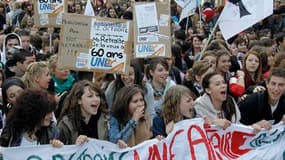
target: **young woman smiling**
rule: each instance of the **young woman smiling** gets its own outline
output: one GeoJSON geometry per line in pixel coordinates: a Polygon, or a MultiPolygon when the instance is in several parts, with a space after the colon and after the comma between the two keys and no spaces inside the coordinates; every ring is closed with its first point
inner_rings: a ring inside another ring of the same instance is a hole
{"type": "Polygon", "coordinates": [[[60,130],[60,140],[66,144],[80,144],[86,142],[88,137],[100,139],[106,139],[107,125],[107,115],[108,113],[102,99],[102,95],[100,89],[91,82],[86,80],[75,83],[70,92],[65,99],[64,103],[64,107],[59,120],[58,127],[60,130]]]}
{"type": "Polygon", "coordinates": [[[261,58],[257,52],[253,51],[248,51],[244,58],[243,71],[237,71],[237,72],[236,76],[230,78],[229,89],[232,95],[238,97],[242,96],[244,94],[245,90],[246,89],[254,87],[256,84],[262,80],[262,69],[261,58]]]}
{"type": "Polygon", "coordinates": [[[162,58],[154,58],[156,59],[152,59],[146,70],[146,74],[149,80],[145,85],[147,92],[147,93],[145,97],[147,104],[148,107],[147,112],[151,115],[152,119],[156,114],[157,113],[161,112],[161,106],[163,98],[166,92],[171,86],[175,85],[175,82],[170,79],[169,76],[169,68],[168,64],[166,60],[162,58]]]}
{"type": "Polygon", "coordinates": [[[106,101],[109,109],[112,107],[113,102],[115,98],[114,98],[117,93],[122,87],[136,84],[142,86],[142,82],[143,76],[142,71],[139,65],[138,64],[138,60],[136,59],[132,59],[131,62],[129,69],[129,73],[127,74],[118,74],[116,75],[116,79],[109,84],[105,92],[106,101]]]}

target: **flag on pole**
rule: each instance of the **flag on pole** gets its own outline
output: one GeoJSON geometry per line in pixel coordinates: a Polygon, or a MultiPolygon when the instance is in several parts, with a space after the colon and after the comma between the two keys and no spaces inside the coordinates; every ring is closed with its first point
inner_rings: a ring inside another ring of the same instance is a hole
{"type": "Polygon", "coordinates": [[[175,0],[175,1],[177,4],[178,5],[183,8],[185,5],[186,1],[190,1],[188,0],[175,0]]]}
{"type": "Polygon", "coordinates": [[[199,5],[199,1],[198,3],[197,0],[188,0],[184,1],[178,1],[177,3],[179,2],[178,6],[179,4],[182,8],[181,14],[180,17],[179,22],[183,20],[185,18],[194,14],[198,5],[199,5]]]}
{"type": "Polygon", "coordinates": [[[237,34],[246,29],[250,27],[256,23],[271,15],[273,12],[273,0],[228,0],[218,20],[219,26],[222,33],[225,39],[227,40],[237,34]]]}
{"type": "Polygon", "coordinates": [[[92,5],[91,0],[87,0],[87,3],[85,8],[84,15],[89,16],[95,16],[94,10],[92,5]]]}

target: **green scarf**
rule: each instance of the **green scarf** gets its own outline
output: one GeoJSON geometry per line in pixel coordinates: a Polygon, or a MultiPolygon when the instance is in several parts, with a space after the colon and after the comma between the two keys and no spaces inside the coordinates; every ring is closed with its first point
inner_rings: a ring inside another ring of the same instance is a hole
{"type": "Polygon", "coordinates": [[[73,76],[70,73],[65,81],[61,81],[57,79],[53,74],[52,77],[52,78],[54,82],[55,92],[56,94],[61,93],[65,91],[69,91],[71,88],[75,80],[73,76]]]}

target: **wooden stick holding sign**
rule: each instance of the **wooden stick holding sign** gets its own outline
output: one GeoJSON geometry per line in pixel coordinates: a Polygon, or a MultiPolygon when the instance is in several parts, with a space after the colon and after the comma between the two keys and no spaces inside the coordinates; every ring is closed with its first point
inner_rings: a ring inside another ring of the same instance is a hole
{"type": "Polygon", "coordinates": [[[201,58],[203,55],[211,40],[213,35],[214,35],[215,32],[219,22],[219,20],[218,20],[215,25],[213,29],[208,37],[208,38],[201,52],[201,54],[198,60],[201,60],[201,58]]]}

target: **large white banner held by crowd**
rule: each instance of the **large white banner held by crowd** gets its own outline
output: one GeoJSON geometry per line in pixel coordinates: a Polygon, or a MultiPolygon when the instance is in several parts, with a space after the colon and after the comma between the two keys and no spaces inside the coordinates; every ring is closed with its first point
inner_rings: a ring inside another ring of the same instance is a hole
{"type": "Polygon", "coordinates": [[[252,160],[279,160],[283,159],[285,154],[284,150],[285,142],[285,124],[280,124],[276,125],[269,131],[262,131],[257,134],[253,134],[252,128],[241,125],[233,124],[225,130],[223,130],[214,126],[204,127],[202,118],[183,121],[175,125],[173,132],[165,139],[161,141],[155,139],[147,141],[134,147],[125,149],[119,149],[117,145],[109,143],[109,142],[92,139],[86,144],[79,146],[72,145],[59,148],[54,148],[49,145],[45,145],[32,147],[3,148],[2,151],[5,160],[81,160],[164,160],[214,160],[229,159],[252,160]]]}

